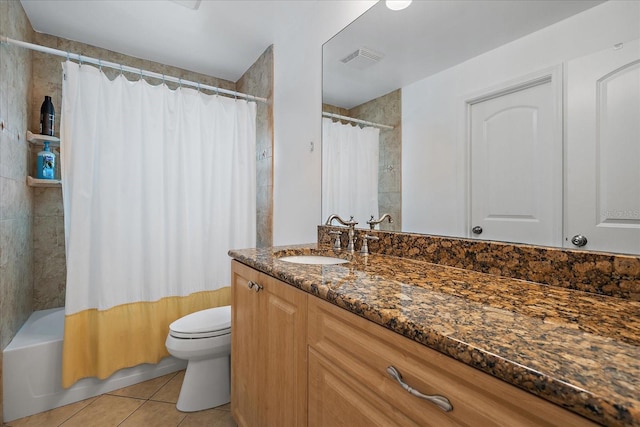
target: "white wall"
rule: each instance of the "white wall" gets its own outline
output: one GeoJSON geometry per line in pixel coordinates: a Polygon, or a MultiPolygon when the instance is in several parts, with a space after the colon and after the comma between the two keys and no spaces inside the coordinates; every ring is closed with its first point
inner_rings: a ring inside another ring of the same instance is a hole
{"type": "Polygon", "coordinates": [[[434,234],[462,236],[467,235],[466,218],[465,112],[464,101],[480,91],[587,54],[611,47],[616,43],[640,38],[640,1],[610,1],[563,21],[403,88],[402,93],[403,135],[402,158],[402,194],[403,230],[434,234]]]}
{"type": "Polygon", "coordinates": [[[315,242],[317,238],[317,225],[321,223],[321,160],[322,44],[373,5],[376,1],[316,1],[308,19],[282,30],[276,37],[274,45],[274,200],[273,245],[282,245],[315,242]],[[310,142],[314,144],[314,150],[310,151],[310,142]]]}

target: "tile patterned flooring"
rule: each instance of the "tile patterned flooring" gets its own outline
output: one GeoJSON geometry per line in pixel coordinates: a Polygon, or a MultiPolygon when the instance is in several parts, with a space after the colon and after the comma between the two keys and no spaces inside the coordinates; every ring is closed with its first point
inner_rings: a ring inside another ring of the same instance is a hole
{"type": "Polygon", "coordinates": [[[231,416],[229,404],[203,411],[188,413],[180,412],[175,407],[184,375],[184,370],[170,374],[68,405],[3,424],[4,427],[167,427],[237,427],[231,416]]]}

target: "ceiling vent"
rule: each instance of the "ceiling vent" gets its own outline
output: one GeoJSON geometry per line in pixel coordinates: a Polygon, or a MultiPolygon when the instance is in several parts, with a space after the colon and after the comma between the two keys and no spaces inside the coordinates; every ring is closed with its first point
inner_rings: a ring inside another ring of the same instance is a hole
{"type": "Polygon", "coordinates": [[[341,62],[357,69],[364,69],[374,65],[383,58],[383,55],[366,48],[360,48],[340,60],[341,62]]]}

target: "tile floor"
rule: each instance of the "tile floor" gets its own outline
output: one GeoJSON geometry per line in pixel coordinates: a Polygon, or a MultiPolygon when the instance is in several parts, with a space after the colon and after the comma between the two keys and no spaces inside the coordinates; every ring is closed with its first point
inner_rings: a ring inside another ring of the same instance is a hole
{"type": "Polygon", "coordinates": [[[95,397],[3,424],[4,427],[144,427],[237,427],[231,416],[229,404],[216,408],[198,412],[184,413],[175,408],[185,371],[179,371],[95,397]]]}

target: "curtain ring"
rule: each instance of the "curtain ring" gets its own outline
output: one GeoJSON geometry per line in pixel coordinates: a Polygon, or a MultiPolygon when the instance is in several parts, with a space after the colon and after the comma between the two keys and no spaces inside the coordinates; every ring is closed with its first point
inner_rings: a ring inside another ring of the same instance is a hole
{"type": "Polygon", "coordinates": [[[198,81],[197,86],[197,91],[200,92],[200,84],[198,81]]]}
{"type": "Polygon", "coordinates": [[[83,62],[81,54],[78,55],[79,61],[79,66],[81,67],[83,64],[83,62]]]}
{"type": "Polygon", "coordinates": [[[98,59],[99,70],[102,71],[102,66],[101,59],[98,59]]]}
{"type": "Polygon", "coordinates": [[[120,74],[122,77],[123,73],[123,68],[122,64],[119,64],[120,74]]]}
{"type": "Polygon", "coordinates": [[[162,75],[162,81],[163,85],[166,85],[165,76],[164,72],[162,75]]]}
{"type": "Polygon", "coordinates": [[[219,96],[219,87],[217,87],[215,88],[216,94],[216,96],[219,96]]]}
{"type": "Polygon", "coordinates": [[[70,59],[70,53],[68,50],[67,53],[66,58],[68,62],[70,59]]]}
{"type": "Polygon", "coordinates": [[[140,80],[143,80],[143,70],[140,68],[139,70],[140,80]]]}
{"type": "Polygon", "coordinates": [[[178,78],[179,87],[182,88],[182,82],[181,78],[178,78]]]}

